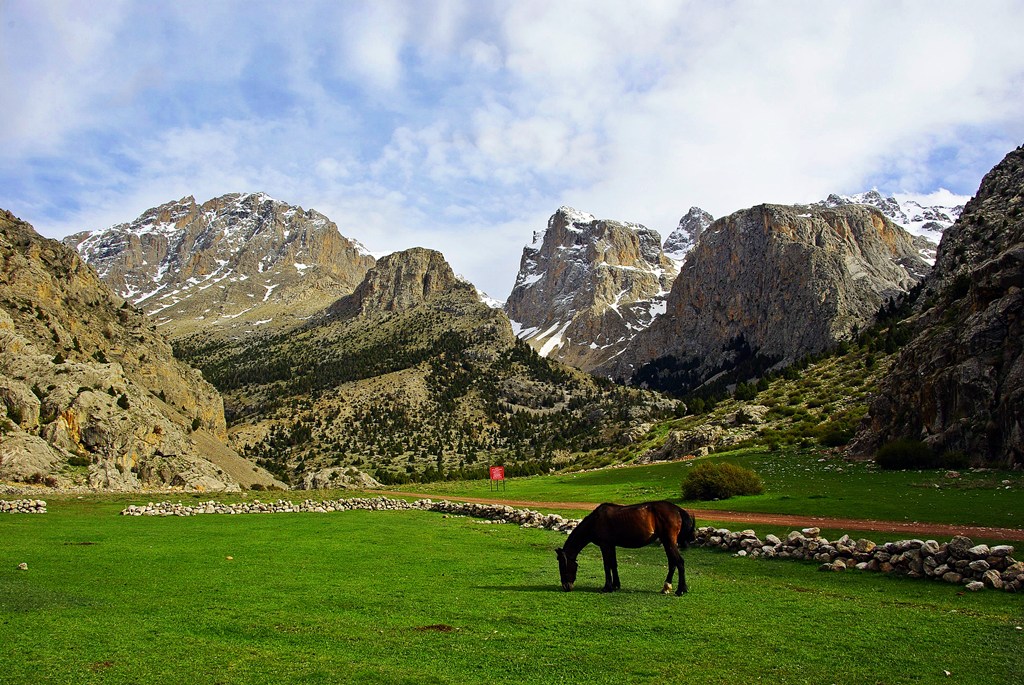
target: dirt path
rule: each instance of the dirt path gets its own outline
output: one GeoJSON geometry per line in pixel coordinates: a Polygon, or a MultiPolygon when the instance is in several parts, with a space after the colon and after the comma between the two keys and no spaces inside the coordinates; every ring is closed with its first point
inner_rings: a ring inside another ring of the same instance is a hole
{"type": "MultiPolygon", "coordinates": [[[[926,536],[949,537],[956,535],[996,540],[1024,541],[1024,529],[953,525],[949,524],[834,518],[688,508],[687,510],[699,521],[734,522],[789,527],[795,529],[814,527],[843,530],[872,531],[895,534],[903,537],[912,536],[926,536]]],[[[443,499],[488,504],[502,504],[533,509],[562,509],[590,511],[597,507],[599,503],[579,502],[541,502],[522,500],[457,496],[445,497],[441,495],[405,492],[391,492],[387,494],[422,498],[443,499]]]]}

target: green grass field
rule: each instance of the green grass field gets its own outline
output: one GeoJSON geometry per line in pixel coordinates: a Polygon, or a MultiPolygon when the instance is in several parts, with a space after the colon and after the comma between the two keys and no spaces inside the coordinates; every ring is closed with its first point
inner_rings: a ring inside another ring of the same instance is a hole
{"type": "Polygon", "coordinates": [[[777,683],[1012,683],[1024,675],[1024,596],[993,592],[965,593],[956,586],[857,573],[823,574],[812,564],[744,559],[703,549],[686,552],[691,593],[679,598],[657,594],[666,570],[663,552],[657,547],[619,551],[623,591],[603,596],[600,555],[593,546],[583,551],[577,591],[560,592],[553,549],[564,540],[561,534],[416,511],[141,518],[116,516],[127,499],[52,500],[49,514],[0,516],[0,682],[7,683],[734,683],[761,680],[777,683]]]}
{"type": "MultiPolygon", "coordinates": [[[[553,552],[563,535],[422,512],[360,512],[124,519],[116,514],[129,500],[108,495],[50,501],[50,514],[0,518],[0,682],[100,683],[587,682],[807,683],[1018,682],[1024,671],[1024,597],[995,592],[965,593],[958,586],[857,573],[823,574],[812,563],[742,559],[704,549],[686,552],[692,593],[680,598],[659,595],[666,568],[660,547],[619,551],[624,591],[609,596],[598,593],[603,577],[597,548],[584,550],[577,591],[560,592],[553,552]]],[[[767,453],[750,450],[711,457],[756,469],[766,483],[765,495],[683,505],[744,511],[941,522],[1024,528],[1024,476],[1010,472],[965,472],[956,480],[939,472],[886,472],[812,452],[767,453]]],[[[660,498],[677,500],[686,462],[511,480],[499,497],[543,501],[635,501],[660,498]]],[[[416,487],[439,496],[489,496],[487,483],[477,481],[416,487]]]]}
{"type": "MultiPolygon", "coordinates": [[[[765,494],[710,502],[681,502],[681,481],[692,462],[677,462],[573,474],[562,474],[510,480],[498,497],[536,501],[631,502],[665,498],[696,508],[818,516],[961,524],[1024,529],[1024,472],[963,470],[959,479],[946,478],[944,471],[883,471],[866,462],[852,462],[816,451],[781,451],[746,450],[709,457],[714,461],[729,461],[754,470],[763,478],[765,494]]],[[[402,488],[443,496],[490,496],[486,480],[406,486],[402,488]]]]}

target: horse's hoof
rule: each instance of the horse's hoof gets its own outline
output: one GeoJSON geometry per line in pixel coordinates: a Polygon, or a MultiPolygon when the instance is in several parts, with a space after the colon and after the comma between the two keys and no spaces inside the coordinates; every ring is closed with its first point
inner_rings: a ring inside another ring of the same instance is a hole
{"type": "Polygon", "coordinates": [[[688,592],[688,588],[684,587],[680,587],[676,592],[676,596],[680,596],[684,593],[688,592]]]}
{"type": "Polygon", "coordinates": [[[665,583],[661,591],[662,594],[669,594],[672,590],[672,585],[669,583],[665,583]]]}

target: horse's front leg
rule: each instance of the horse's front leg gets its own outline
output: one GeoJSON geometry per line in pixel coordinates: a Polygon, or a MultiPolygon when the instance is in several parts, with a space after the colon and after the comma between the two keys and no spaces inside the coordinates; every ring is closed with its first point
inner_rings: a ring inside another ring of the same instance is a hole
{"type": "Polygon", "coordinates": [[[620,585],[618,576],[617,567],[616,551],[614,545],[606,545],[601,547],[602,556],[604,564],[605,576],[605,584],[601,592],[610,592],[619,589],[620,585]]]}

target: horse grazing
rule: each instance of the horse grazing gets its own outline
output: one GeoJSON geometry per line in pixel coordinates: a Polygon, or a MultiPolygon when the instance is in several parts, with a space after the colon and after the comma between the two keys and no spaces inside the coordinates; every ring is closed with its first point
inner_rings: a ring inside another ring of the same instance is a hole
{"type": "Polygon", "coordinates": [[[578,571],[577,556],[586,545],[593,543],[601,549],[604,564],[605,582],[602,592],[610,592],[620,588],[615,547],[638,548],[660,540],[668,558],[668,574],[661,593],[666,594],[671,591],[673,574],[677,568],[679,572],[679,586],[676,592],[677,596],[687,591],[683,559],[679,548],[686,549],[696,536],[694,519],[684,510],[669,501],[656,501],[624,506],[604,502],[584,518],[568,537],[564,547],[556,550],[562,588],[566,591],[572,591],[578,571]]]}

